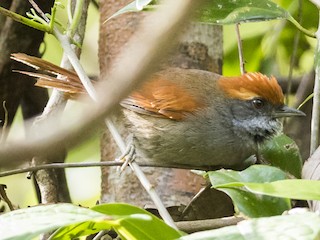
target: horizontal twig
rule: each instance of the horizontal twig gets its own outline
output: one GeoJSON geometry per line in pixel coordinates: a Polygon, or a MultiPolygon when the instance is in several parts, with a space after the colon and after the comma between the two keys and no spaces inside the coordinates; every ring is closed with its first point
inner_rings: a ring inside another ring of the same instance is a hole
{"type": "MultiPolygon", "coordinates": [[[[0,172],[0,177],[4,177],[12,175],[24,173],[28,172],[32,172],[45,169],[53,169],[74,168],[95,167],[103,167],[122,166],[124,162],[120,161],[104,161],[106,160],[99,162],[92,162],[70,163],[54,163],[44,164],[22,168],[4,171],[0,172]]],[[[152,167],[169,168],[190,169],[190,170],[195,168],[193,167],[184,165],[174,164],[168,164],[168,165],[153,163],[139,163],[140,168],[141,167],[152,167]]],[[[209,170],[204,168],[202,169],[198,169],[201,170],[209,170]]]]}
{"type": "Polygon", "coordinates": [[[175,223],[179,230],[184,231],[182,232],[190,233],[208,230],[217,229],[223,227],[235,225],[239,222],[244,220],[244,218],[238,217],[223,217],[225,218],[213,219],[198,220],[192,221],[183,221],[177,222],[175,223]]]}

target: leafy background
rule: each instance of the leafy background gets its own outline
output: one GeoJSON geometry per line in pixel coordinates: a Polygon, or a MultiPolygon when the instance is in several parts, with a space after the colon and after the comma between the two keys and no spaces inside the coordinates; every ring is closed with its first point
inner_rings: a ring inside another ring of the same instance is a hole
{"type": "MultiPolygon", "coordinates": [[[[243,47],[247,71],[260,71],[266,74],[272,74],[276,76],[287,76],[289,71],[290,64],[290,60],[293,50],[293,40],[298,30],[289,22],[285,20],[274,20],[272,21],[241,24],[241,34],[243,41],[243,47]]],[[[234,25],[224,25],[224,60],[223,71],[225,75],[235,75],[240,73],[239,66],[237,47],[234,25]]],[[[297,51],[296,61],[294,65],[294,74],[298,76],[310,71],[313,67],[314,49],[317,41],[300,33],[300,39],[297,51]]],[[[309,1],[302,1],[302,25],[309,30],[315,31],[318,23],[318,12],[315,6],[309,1]]],[[[288,1],[282,0],[280,1],[274,1],[282,7],[290,12],[295,19],[298,19],[299,11],[299,1],[288,1]]]]}

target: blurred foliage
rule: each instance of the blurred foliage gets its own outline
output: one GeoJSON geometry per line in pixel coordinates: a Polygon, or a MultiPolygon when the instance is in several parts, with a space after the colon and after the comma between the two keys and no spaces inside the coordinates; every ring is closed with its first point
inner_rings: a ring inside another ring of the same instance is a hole
{"type": "MultiPolygon", "coordinates": [[[[314,48],[315,50],[316,40],[306,36],[298,31],[295,26],[286,20],[275,20],[273,21],[241,24],[240,28],[243,41],[243,48],[247,71],[260,71],[268,75],[283,76],[287,76],[289,71],[290,63],[290,59],[293,51],[294,41],[295,34],[300,34],[300,38],[293,70],[294,75],[300,75],[311,70],[313,66],[314,48]]],[[[225,75],[236,75],[240,74],[237,43],[234,25],[226,25],[224,28],[224,60],[223,71],[225,75]]],[[[301,25],[309,30],[316,31],[318,20],[318,10],[310,1],[304,0],[302,2],[301,19],[302,17],[301,25]]],[[[293,17],[298,21],[299,7],[298,1],[293,1],[279,0],[275,2],[290,12],[293,17]]]]}

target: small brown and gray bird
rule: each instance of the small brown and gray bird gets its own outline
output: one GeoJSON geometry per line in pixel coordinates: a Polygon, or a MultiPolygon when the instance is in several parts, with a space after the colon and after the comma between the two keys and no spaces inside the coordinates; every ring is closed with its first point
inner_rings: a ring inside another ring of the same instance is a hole
{"type": "MultiPolygon", "coordinates": [[[[248,73],[241,76],[231,77],[226,77],[206,71],[192,69],[168,68],[154,74],[138,89],[120,103],[122,107],[121,122],[133,136],[133,143],[136,148],[137,162],[155,163],[159,165],[183,165],[195,168],[200,167],[218,168],[216,167],[236,168],[241,167],[246,159],[256,153],[258,145],[271,138],[282,131],[282,125],[279,118],[294,116],[305,116],[303,112],[285,105],[283,93],[275,77],[268,77],[260,73],[248,73]]],[[[85,92],[75,73],[66,70],[48,63],[50,71],[65,76],[65,80],[58,80],[54,78],[44,78],[41,74],[33,73],[33,76],[40,77],[37,85],[47,87],[54,87],[67,92],[85,92]]],[[[19,61],[23,57],[13,54],[13,58],[19,61]]]]}

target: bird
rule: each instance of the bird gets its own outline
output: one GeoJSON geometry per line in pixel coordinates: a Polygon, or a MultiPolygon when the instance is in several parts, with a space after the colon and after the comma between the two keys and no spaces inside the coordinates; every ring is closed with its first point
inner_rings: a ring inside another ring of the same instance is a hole
{"type": "MultiPolygon", "coordinates": [[[[116,125],[122,125],[132,137],[133,144],[135,148],[137,162],[153,164],[164,166],[182,166],[203,169],[215,169],[219,168],[242,169],[246,164],[246,159],[257,153],[259,146],[269,139],[282,132],[282,124],[280,119],[284,117],[305,116],[303,112],[285,104],[282,90],[275,77],[270,77],[258,72],[252,72],[237,76],[224,76],[204,70],[194,69],[173,68],[169,67],[154,73],[149,79],[127,97],[120,102],[121,108],[113,118],[116,125]]],[[[75,73],[46,62],[41,59],[36,61],[18,54],[11,56],[18,61],[29,61],[29,65],[41,65],[40,70],[46,68],[50,73],[55,72],[64,79],[58,79],[37,73],[28,74],[39,78],[36,85],[44,87],[54,87],[69,93],[85,93],[85,89],[75,73]]]]}

